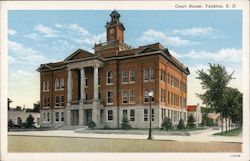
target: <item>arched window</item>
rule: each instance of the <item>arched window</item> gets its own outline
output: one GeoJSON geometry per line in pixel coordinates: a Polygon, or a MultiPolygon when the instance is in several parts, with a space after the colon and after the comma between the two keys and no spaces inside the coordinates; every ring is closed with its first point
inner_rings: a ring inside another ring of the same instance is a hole
{"type": "Polygon", "coordinates": [[[55,82],[55,88],[56,90],[60,89],[59,79],[56,79],[55,82]]]}
{"type": "Polygon", "coordinates": [[[64,79],[62,77],[60,80],[60,88],[63,89],[64,89],[64,79]]]}
{"type": "Polygon", "coordinates": [[[113,75],[112,71],[108,71],[110,72],[107,72],[107,84],[113,84],[113,75]]]}

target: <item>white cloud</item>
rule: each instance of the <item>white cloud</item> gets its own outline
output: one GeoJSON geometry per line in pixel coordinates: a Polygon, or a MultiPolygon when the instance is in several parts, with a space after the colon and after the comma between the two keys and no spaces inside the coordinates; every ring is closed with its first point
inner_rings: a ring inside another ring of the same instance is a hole
{"type": "Polygon", "coordinates": [[[9,41],[8,43],[9,51],[13,54],[15,55],[15,59],[18,59],[20,61],[25,61],[25,63],[43,63],[48,61],[49,60],[40,53],[40,52],[28,47],[26,47],[22,44],[18,43],[14,41],[9,41]]]}
{"type": "Polygon", "coordinates": [[[37,25],[34,29],[34,30],[39,32],[43,34],[44,34],[45,37],[57,37],[58,36],[57,33],[59,31],[57,31],[52,28],[45,26],[41,24],[37,25]]]}
{"type": "Polygon", "coordinates": [[[216,61],[220,61],[235,62],[241,62],[242,56],[242,51],[241,49],[229,48],[223,48],[215,52],[201,51],[195,51],[193,50],[187,53],[185,56],[189,58],[196,59],[204,59],[204,60],[208,59],[216,61]]]}
{"type": "Polygon", "coordinates": [[[160,42],[164,44],[166,46],[170,45],[174,46],[178,46],[193,45],[198,43],[196,42],[191,42],[188,40],[183,39],[177,36],[169,36],[164,33],[160,31],[157,31],[153,29],[148,29],[150,30],[145,31],[139,39],[140,41],[146,43],[144,42],[151,43],[160,42]]]}
{"type": "Polygon", "coordinates": [[[8,34],[12,36],[16,36],[17,35],[17,31],[16,31],[12,29],[8,29],[8,34]]]}
{"type": "Polygon", "coordinates": [[[64,27],[60,24],[55,24],[55,27],[57,28],[61,28],[64,27]]]}
{"type": "Polygon", "coordinates": [[[24,36],[24,37],[29,39],[34,40],[36,41],[41,39],[41,37],[36,33],[31,33],[24,36]]]}
{"type": "Polygon", "coordinates": [[[68,28],[74,31],[81,33],[81,34],[87,36],[85,35],[89,35],[89,33],[86,29],[82,27],[77,24],[71,24],[67,26],[69,27],[68,28]]]}
{"type": "Polygon", "coordinates": [[[210,27],[204,27],[206,28],[198,27],[192,27],[194,28],[183,29],[179,29],[173,30],[173,34],[176,34],[188,36],[196,36],[205,35],[210,33],[214,30],[210,27]]]}
{"type": "Polygon", "coordinates": [[[21,106],[23,106],[25,101],[25,107],[32,108],[33,108],[33,103],[34,103],[39,100],[39,88],[40,90],[39,83],[39,73],[34,71],[35,72],[26,71],[22,70],[18,70],[8,75],[10,76],[8,77],[9,81],[8,91],[8,97],[9,97],[14,101],[11,105],[11,107],[14,107],[18,105],[21,106]]]}

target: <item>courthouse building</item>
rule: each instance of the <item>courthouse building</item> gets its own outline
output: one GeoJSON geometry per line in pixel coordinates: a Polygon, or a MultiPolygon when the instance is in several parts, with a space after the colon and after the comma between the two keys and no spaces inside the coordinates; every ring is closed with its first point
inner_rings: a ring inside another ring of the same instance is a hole
{"type": "Polygon", "coordinates": [[[36,70],[40,72],[41,127],[74,126],[86,126],[89,119],[96,123],[97,127],[105,127],[116,128],[121,126],[123,116],[126,114],[132,127],[137,128],[145,128],[149,127],[149,100],[148,91],[152,90],[154,94],[152,98],[152,127],[160,127],[162,121],[164,117],[168,117],[172,119],[173,123],[177,124],[180,119],[187,120],[186,102],[187,100],[187,75],[190,74],[188,68],[181,63],[169,53],[168,49],[158,43],[132,48],[125,43],[124,26],[120,21],[120,15],[117,11],[113,11],[110,15],[111,19],[106,25],[107,41],[99,44],[94,44],[94,54],[80,48],[60,62],[43,64],[36,70]]]}

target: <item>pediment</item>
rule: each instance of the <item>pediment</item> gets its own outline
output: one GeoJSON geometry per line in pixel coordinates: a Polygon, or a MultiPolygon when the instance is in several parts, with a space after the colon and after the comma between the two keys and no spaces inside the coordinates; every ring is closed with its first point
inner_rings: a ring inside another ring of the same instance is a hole
{"type": "Polygon", "coordinates": [[[85,58],[94,57],[94,54],[84,50],[80,49],[79,49],[73,53],[64,60],[65,61],[75,60],[85,58]]]}

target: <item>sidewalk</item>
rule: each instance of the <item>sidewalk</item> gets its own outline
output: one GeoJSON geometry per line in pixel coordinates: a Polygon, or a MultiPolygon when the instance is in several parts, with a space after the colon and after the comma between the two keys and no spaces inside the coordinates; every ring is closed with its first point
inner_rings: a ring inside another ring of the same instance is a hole
{"type": "MultiPolygon", "coordinates": [[[[110,130],[109,129],[110,133],[101,134],[99,133],[94,133],[95,129],[92,133],[88,132],[91,130],[77,130],[77,133],[73,130],[51,130],[47,131],[32,131],[12,132],[8,132],[8,135],[32,136],[37,136],[64,137],[73,137],[94,138],[111,138],[132,139],[147,139],[148,135],[146,130],[143,134],[112,134],[112,131],[110,130]]],[[[153,139],[156,140],[167,140],[185,142],[228,142],[232,143],[234,142],[238,143],[242,143],[242,137],[241,137],[215,136],[211,134],[213,134],[219,132],[219,130],[215,130],[207,129],[208,130],[203,130],[199,132],[196,131],[190,132],[192,134],[189,136],[165,135],[159,135],[153,133],[153,139]]],[[[120,132],[124,132],[124,130],[120,132]]]]}

